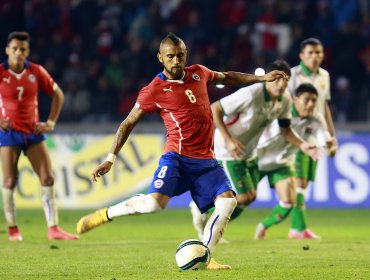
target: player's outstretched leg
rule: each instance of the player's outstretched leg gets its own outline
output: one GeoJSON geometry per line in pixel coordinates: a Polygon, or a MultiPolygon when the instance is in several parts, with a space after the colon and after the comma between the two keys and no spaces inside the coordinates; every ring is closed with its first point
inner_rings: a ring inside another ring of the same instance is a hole
{"type": "MultiPolygon", "coordinates": [[[[221,197],[216,200],[215,205],[215,209],[213,213],[209,219],[205,227],[204,232],[203,243],[209,247],[211,254],[215,249],[215,247],[219,241],[229,220],[231,215],[235,208],[237,203],[235,198],[221,197]]],[[[223,265],[218,263],[212,258],[206,269],[211,270],[225,270],[232,268],[228,265],[223,265]]]]}
{"type": "Polygon", "coordinates": [[[106,223],[110,221],[110,220],[107,215],[107,212],[108,208],[104,208],[96,211],[81,218],[77,224],[77,233],[81,234],[86,232],[94,228],[106,223]]]}
{"type": "Polygon", "coordinates": [[[149,194],[145,195],[141,194],[138,194],[122,202],[108,208],[103,208],[81,218],[77,224],[77,231],[79,234],[84,233],[94,228],[106,223],[110,221],[116,217],[130,215],[135,215],[147,213],[152,213],[157,212],[163,210],[157,200],[153,195],[149,194]]]}

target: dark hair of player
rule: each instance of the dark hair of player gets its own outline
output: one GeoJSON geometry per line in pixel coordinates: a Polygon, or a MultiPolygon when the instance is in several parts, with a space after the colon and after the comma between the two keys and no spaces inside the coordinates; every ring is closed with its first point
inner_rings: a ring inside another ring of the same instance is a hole
{"type": "Polygon", "coordinates": [[[298,97],[304,93],[306,92],[311,93],[317,95],[318,95],[317,89],[310,83],[301,83],[296,89],[294,94],[298,97]]]}
{"type": "Polygon", "coordinates": [[[23,32],[18,31],[14,32],[11,32],[8,36],[7,44],[9,44],[13,39],[17,39],[17,40],[30,42],[30,36],[28,32],[23,32]]]}
{"type": "Polygon", "coordinates": [[[171,33],[168,33],[166,37],[163,38],[160,44],[160,51],[161,49],[163,44],[168,43],[166,42],[170,41],[176,46],[177,46],[184,42],[183,41],[180,37],[176,36],[174,33],[170,32],[171,33]]]}
{"type": "Polygon", "coordinates": [[[321,45],[322,47],[322,43],[319,39],[315,38],[308,38],[304,40],[303,40],[300,45],[300,47],[301,53],[307,45],[316,45],[314,46],[321,45]]]}
{"type": "Polygon", "coordinates": [[[289,78],[291,76],[291,72],[289,64],[284,60],[278,59],[271,63],[267,68],[267,72],[270,72],[274,70],[278,70],[282,71],[288,75],[289,78]]]}

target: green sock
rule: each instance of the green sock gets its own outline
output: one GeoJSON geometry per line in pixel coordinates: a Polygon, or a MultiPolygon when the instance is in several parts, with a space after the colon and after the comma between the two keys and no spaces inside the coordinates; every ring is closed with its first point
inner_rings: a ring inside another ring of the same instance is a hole
{"type": "Polygon", "coordinates": [[[231,221],[237,218],[243,211],[245,207],[243,205],[239,206],[240,205],[236,206],[230,218],[230,222],[231,221]]]}
{"type": "Polygon", "coordinates": [[[307,229],[307,222],[305,206],[305,199],[303,194],[299,193],[298,192],[296,202],[296,206],[293,208],[291,216],[291,228],[300,231],[307,229]]]}
{"type": "Polygon", "coordinates": [[[268,228],[273,225],[276,224],[277,224],[284,220],[289,214],[292,209],[292,207],[283,207],[279,204],[275,206],[272,212],[272,214],[262,221],[262,226],[263,224],[264,228],[268,228]]]}

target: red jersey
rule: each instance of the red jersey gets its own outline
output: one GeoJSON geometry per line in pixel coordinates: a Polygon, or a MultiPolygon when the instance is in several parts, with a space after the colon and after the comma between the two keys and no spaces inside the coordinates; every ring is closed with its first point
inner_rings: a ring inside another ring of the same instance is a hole
{"type": "Polygon", "coordinates": [[[212,80],[217,79],[217,73],[201,65],[193,65],[189,67],[185,67],[185,75],[182,80],[167,80],[163,73],[158,74],[146,87],[142,88],[137,99],[136,107],[150,113],[157,111],[163,120],[167,131],[167,137],[165,147],[165,153],[172,152],[191,157],[205,159],[214,158],[213,145],[214,126],[207,87],[212,80]]]}
{"type": "Polygon", "coordinates": [[[35,123],[39,121],[38,100],[38,93],[40,88],[44,94],[52,95],[56,86],[54,81],[46,70],[40,65],[26,61],[24,70],[18,74],[9,69],[7,61],[0,65],[0,118],[10,120],[13,130],[28,133],[32,133],[34,128],[35,123]]]}

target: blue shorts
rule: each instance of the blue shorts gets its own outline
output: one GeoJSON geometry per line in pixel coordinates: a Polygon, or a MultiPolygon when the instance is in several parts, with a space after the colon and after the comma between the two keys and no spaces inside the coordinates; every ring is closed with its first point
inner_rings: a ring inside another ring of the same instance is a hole
{"type": "Polygon", "coordinates": [[[45,140],[46,138],[44,134],[38,135],[36,135],[32,133],[26,133],[15,131],[0,131],[0,146],[16,146],[20,148],[25,153],[29,145],[36,144],[41,142],[45,140]]]}
{"type": "Polygon", "coordinates": [[[163,154],[159,161],[159,165],[156,171],[148,193],[160,193],[171,197],[180,195],[189,190],[193,199],[202,213],[206,212],[210,208],[214,206],[214,201],[217,196],[229,190],[232,190],[230,182],[223,169],[215,159],[198,159],[186,157],[173,152],[163,154]]]}

